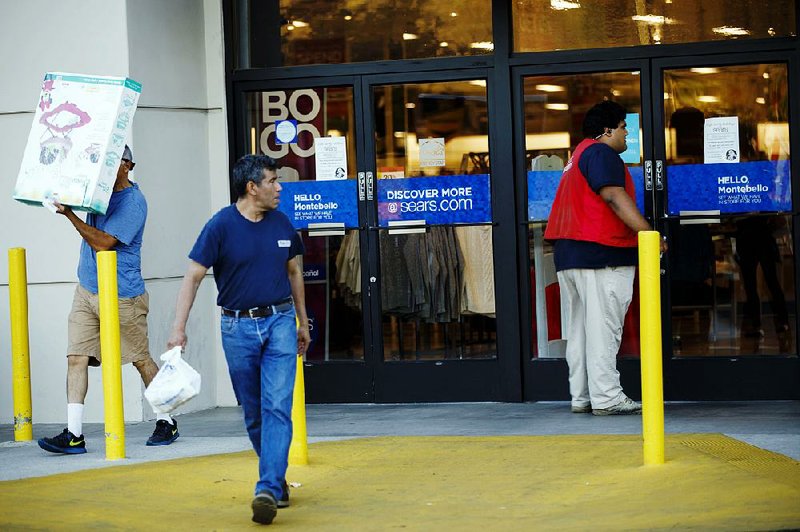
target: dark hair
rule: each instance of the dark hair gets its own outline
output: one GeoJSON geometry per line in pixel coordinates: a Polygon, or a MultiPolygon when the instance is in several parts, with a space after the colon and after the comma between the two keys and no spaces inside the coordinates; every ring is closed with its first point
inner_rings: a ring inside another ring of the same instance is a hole
{"type": "Polygon", "coordinates": [[[263,155],[246,155],[237,160],[233,168],[233,178],[232,182],[233,190],[237,197],[240,198],[246,194],[248,182],[253,182],[258,185],[264,178],[264,170],[274,171],[278,168],[277,163],[273,158],[263,155]]]}
{"type": "Polygon", "coordinates": [[[583,134],[585,138],[594,138],[604,133],[606,128],[613,129],[619,127],[620,122],[624,121],[626,117],[626,109],[617,103],[612,101],[607,100],[593,106],[587,113],[584,119],[583,126],[583,134]]]}

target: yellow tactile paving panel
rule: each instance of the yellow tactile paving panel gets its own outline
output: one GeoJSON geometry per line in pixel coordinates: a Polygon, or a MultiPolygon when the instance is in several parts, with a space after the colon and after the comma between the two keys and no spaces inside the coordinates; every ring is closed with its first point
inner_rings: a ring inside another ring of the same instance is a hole
{"type": "MultiPolygon", "coordinates": [[[[292,507],[279,512],[273,527],[301,530],[729,530],[769,530],[800,528],[800,462],[715,434],[667,435],[666,465],[643,467],[641,436],[385,437],[319,443],[309,446],[310,465],[290,468],[289,480],[303,484],[292,491],[292,507]]],[[[0,483],[0,530],[26,529],[227,530],[251,528],[249,505],[256,473],[256,456],[249,452],[100,469],[64,475],[0,483]]],[[[80,460],[80,456],[53,458],[80,460]]]]}

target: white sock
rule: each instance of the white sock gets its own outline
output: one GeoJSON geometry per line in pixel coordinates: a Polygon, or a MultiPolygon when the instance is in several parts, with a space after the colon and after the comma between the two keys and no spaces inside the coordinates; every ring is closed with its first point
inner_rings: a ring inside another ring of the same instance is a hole
{"type": "Polygon", "coordinates": [[[157,413],[157,418],[156,416],[157,421],[162,420],[163,420],[167,421],[170,425],[174,425],[174,423],[172,417],[167,413],[157,413]]]}
{"type": "Polygon", "coordinates": [[[82,420],[84,408],[84,404],[78,403],[68,403],[67,420],[67,428],[74,435],[78,437],[82,435],[82,420]]]}

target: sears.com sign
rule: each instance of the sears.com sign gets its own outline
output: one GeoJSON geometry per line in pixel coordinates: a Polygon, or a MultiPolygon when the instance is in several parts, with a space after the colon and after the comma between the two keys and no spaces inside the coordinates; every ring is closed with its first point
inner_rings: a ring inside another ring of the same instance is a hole
{"type": "Polygon", "coordinates": [[[278,160],[285,169],[281,177],[291,180],[301,179],[306,180],[315,178],[314,152],[314,139],[321,136],[324,125],[321,96],[325,89],[299,89],[261,92],[261,110],[262,128],[260,132],[259,145],[263,153],[278,160]],[[276,121],[295,120],[297,124],[297,137],[295,142],[280,144],[276,142],[276,121]]]}

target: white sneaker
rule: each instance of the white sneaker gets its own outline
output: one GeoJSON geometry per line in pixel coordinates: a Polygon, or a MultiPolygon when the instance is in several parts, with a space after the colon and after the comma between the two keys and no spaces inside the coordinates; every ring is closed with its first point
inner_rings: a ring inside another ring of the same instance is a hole
{"type": "Polygon", "coordinates": [[[597,416],[614,415],[622,415],[641,414],[642,405],[638,402],[636,402],[627,397],[626,397],[617,404],[607,408],[599,409],[593,409],[592,414],[597,416]]]}

